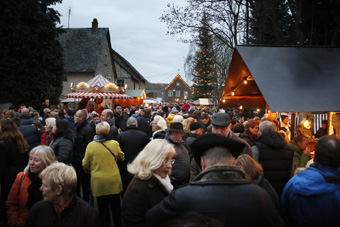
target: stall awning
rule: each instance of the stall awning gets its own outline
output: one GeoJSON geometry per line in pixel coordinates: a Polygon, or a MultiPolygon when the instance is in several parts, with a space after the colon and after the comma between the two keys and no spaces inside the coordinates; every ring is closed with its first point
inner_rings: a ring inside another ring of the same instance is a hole
{"type": "Polygon", "coordinates": [[[94,86],[103,87],[106,85],[110,83],[110,81],[101,75],[98,75],[96,76],[87,82],[87,84],[91,87],[96,87],[94,86]]]}
{"type": "Polygon", "coordinates": [[[273,112],[315,112],[340,111],[340,100],[338,95],[340,84],[340,48],[297,47],[276,47],[254,46],[237,46],[234,52],[227,77],[223,94],[221,98],[221,107],[234,106],[242,105],[244,106],[264,107],[266,102],[273,112]],[[246,77],[249,83],[242,84],[246,77]],[[230,94],[234,91],[233,95],[230,94]]]}
{"type": "Polygon", "coordinates": [[[132,99],[132,97],[126,95],[126,94],[108,93],[110,92],[105,93],[95,92],[73,92],[66,95],[65,94],[65,98],[95,98],[112,99],[132,99]]]}

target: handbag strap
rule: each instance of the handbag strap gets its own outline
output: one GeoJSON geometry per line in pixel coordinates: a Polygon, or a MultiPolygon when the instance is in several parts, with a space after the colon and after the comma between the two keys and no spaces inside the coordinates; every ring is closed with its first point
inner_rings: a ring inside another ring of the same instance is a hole
{"type": "Polygon", "coordinates": [[[102,142],[100,142],[112,155],[115,159],[117,162],[117,158],[116,155],[114,155],[108,147],[102,142]]]}

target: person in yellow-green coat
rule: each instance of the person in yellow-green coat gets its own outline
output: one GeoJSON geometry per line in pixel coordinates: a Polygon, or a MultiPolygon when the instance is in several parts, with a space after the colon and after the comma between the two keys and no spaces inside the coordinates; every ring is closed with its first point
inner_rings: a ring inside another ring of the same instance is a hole
{"type": "Polygon", "coordinates": [[[91,174],[91,188],[93,196],[97,199],[99,214],[101,221],[103,227],[110,226],[110,206],[115,227],[121,226],[120,192],[122,191],[122,182],[118,166],[117,165],[117,161],[123,161],[125,156],[121,150],[118,141],[108,139],[108,135],[110,130],[110,126],[107,122],[103,122],[96,125],[96,135],[91,143],[87,145],[85,156],[82,162],[84,171],[91,174]]]}

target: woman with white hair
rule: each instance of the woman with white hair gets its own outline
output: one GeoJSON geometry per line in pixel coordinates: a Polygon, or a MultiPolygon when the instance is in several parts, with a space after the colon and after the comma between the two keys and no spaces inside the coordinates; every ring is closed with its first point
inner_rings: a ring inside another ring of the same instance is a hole
{"type": "Polygon", "coordinates": [[[124,226],[142,226],[145,222],[145,215],[147,211],[165,198],[173,190],[173,186],[171,184],[169,176],[174,161],[173,156],[176,154],[173,146],[163,139],[154,139],[141,151],[132,163],[128,167],[128,171],[135,176],[130,183],[124,195],[122,203],[122,218],[124,226]]]}
{"type": "Polygon", "coordinates": [[[25,226],[28,215],[31,207],[38,201],[42,200],[42,194],[40,190],[40,187],[42,183],[40,178],[38,176],[44,168],[57,161],[54,152],[50,147],[46,146],[38,146],[30,151],[28,164],[23,172],[18,173],[10,191],[8,198],[6,202],[7,218],[7,225],[20,227],[21,226],[25,226]]]}
{"type": "Polygon", "coordinates": [[[123,161],[125,157],[124,153],[122,152],[118,142],[114,140],[110,140],[108,136],[110,131],[110,125],[105,121],[96,125],[96,135],[93,141],[88,144],[84,158],[82,162],[84,171],[91,174],[91,190],[93,195],[97,200],[99,215],[101,219],[101,223],[103,227],[110,226],[110,206],[114,224],[115,227],[121,226],[120,199],[120,194],[123,190],[121,177],[117,162],[118,161],[123,161]]]}
{"type": "Polygon", "coordinates": [[[152,133],[152,138],[155,139],[159,138],[160,139],[164,139],[166,134],[167,124],[166,120],[161,116],[160,115],[156,115],[153,120],[151,124],[152,124],[152,129],[153,135],[152,133]]]}

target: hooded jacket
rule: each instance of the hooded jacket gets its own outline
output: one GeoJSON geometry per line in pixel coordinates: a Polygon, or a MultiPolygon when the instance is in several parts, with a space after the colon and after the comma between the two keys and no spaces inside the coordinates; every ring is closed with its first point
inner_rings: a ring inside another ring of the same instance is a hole
{"type": "Polygon", "coordinates": [[[287,226],[340,226],[340,220],[339,216],[340,212],[340,169],[320,164],[316,164],[314,163],[307,169],[301,172],[290,180],[285,187],[281,198],[282,214],[285,220],[287,226]]]}
{"type": "Polygon", "coordinates": [[[259,137],[258,141],[255,146],[257,147],[259,152],[258,161],[263,167],[264,176],[272,185],[280,197],[283,189],[285,185],[292,176],[293,158],[294,154],[293,150],[286,144],[284,139],[280,135],[278,132],[271,132],[265,133],[259,137]]]}

